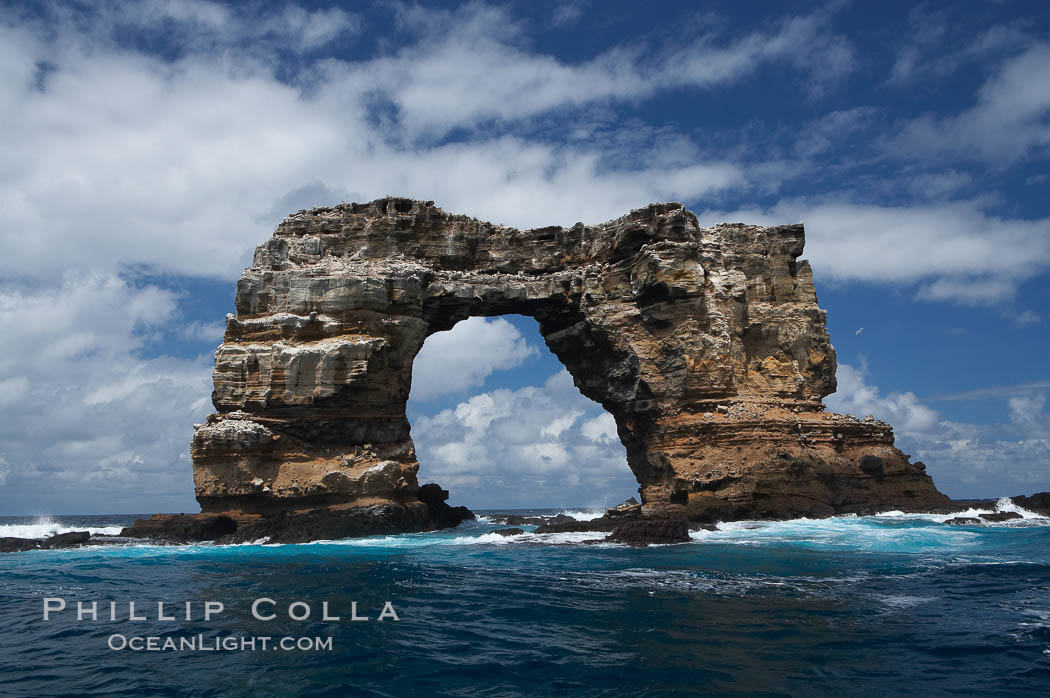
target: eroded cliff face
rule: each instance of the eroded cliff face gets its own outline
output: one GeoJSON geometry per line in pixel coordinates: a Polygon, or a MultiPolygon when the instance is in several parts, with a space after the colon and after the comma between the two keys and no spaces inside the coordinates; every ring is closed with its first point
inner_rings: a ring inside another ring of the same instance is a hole
{"type": "Polygon", "coordinates": [[[805,234],[801,224],[770,227],[728,224],[705,228],[681,204],[653,204],[601,225],[519,230],[446,213],[429,202],[391,198],[299,212],[282,221],[271,239],[258,247],[237,288],[236,315],[228,316],[225,337],[216,354],[213,401],[218,412],[197,428],[192,444],[196,494],[204,512],[271,514],[313,507],[344,508],[391,503],[426,518],[417,478],[418,464],[405,414],[414,359],[427,337],[473,315],[525,314],[536,318],[548,346],[567,367],[580,391],[613,414],[647,513],[677,506],[696,520],[946,508],[949,504],[922,469],[894,447],[889,425],[826,413],[820,399],[835,390],[835,356],[815,294],[810,266],[801,260],[805,234]]]}

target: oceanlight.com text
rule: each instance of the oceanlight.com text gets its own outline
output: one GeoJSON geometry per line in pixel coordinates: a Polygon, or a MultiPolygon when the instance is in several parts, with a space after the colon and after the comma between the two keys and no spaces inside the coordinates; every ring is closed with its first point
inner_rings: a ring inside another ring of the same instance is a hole
{"type": "Polygon", "coordinates": [[[230,635],[209,637],[202,634],[178,637],[166,636],[128,636],[121,634],[109,635],[107,642],[108,648],[115,651],[188,652],[285,651],[333,651],[333,637],[283,636],[244,636],[230,635]]]}

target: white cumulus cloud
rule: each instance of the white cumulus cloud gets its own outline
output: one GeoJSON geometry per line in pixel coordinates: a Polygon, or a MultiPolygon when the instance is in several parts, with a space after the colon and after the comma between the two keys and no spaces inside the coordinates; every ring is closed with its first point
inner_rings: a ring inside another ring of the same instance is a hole
{"type": "Polygon", "coordinates": [[[608,443],[618,441],[618,436],[615,421],[612,415],[607,412],[603,412],[602,414],[585,422],[581,427],[581,434],[591,441],[599,443],[608,443]]]}
{"type": "Polygon", "coordinates": [[[606,438],[611,416],[579,393],[564,369],[550,377],[542,386],[530,386],[515,390],[501,389],[479,394],[435,415],[414,420],[412,432],[421,466],[420,481],[436,481],[451,489],[456,502],[487,507],[584,506],[615,504],[637,489],[637,483],[627,465],[625,450],[617,438],[606,438]]]}
{"type": "Polygon", "coordinates": [[[413,364],[413,380],[411,393],[412,399],[427,400],[444,394],[462,392],[481,385],[487,377],[496,371],[513,368],[538,355],[537,349],[529,344],[514,325],[502,318],[488,319],[481,317],[471,317],[459,323],[449,331],[436,333],[428,338],[413,364]]]}
{"type": "Polygon", "coordinates": [[[892,392],[886,395],[868,381],[866,366],[840,364],[838,368],[838,391],[824,400],[830,410],[857,415],[871,414],[894,427],[899,448],[927,464],[927,471],[941,490],[955,498],[984,498],[1025,494],[1048,489],[1050,485],[1050,415],[1045,412],[1045,393],[1032,391],[1028,386],[1002,386],[1003,390],[1016,391],[1012,397],[997,388],[986,391],[973,391],[972,397],[977,399],[1006,398],[1008,421],[1004,423],[965,423],[941,419],[939,414],[910,392],[892,392]]]}
{"type": "Polygon", "coordinates": [[[838,387],[836,392],[825,398],[824,402],[832,411],[861,417],[870,414],[892,425],[898,433],[908,433],[921,434],[930,432],[938,427],[940,417],[936,411],[922,404],[913,392],[892,392],[883,396],[877,387],[866,383],[867,366],[863,361],[859,367],[839,363],[837,374],[838,387]]]}
{"type": "Polygon", "coordinates": [[[909,123],[896,139],[894,145],[899,155],[907,158],[939,156],[978,158],[1000,168],[1022,158],[1045,153],[1050,143],[1050,87],[1050,44],[1040,43],[1005,61],[997,72],[982,85],[977,94],[976,104],[955,116],[948,117],[922,116],[909,123]]]}

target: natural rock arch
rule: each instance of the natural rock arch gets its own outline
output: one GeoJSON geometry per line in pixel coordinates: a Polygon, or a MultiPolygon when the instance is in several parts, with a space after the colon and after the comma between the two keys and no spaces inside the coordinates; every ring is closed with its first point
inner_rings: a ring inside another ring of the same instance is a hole
{"type": "Polygon", "coordinates": [[[413,360],[428,336],[472,315],[522,314],[536,318],[547,345],[571,373],[579,390],[613,414],[647,513],[680,509],[694,519],[811,515],[893,508],[927,509],[947,503],[923,470],[894,448],[890,426],[826,413],[820,400],[835,389],[835,357],[816,298],[809,263],[797,260],[804,247],[803,224],[768,227],[726,223],[705,229],[681,204],[653,204],[605,224],[519,230],[441,211],[430,202],[389,198],[298,212],[282,221],[271,239],[261,245],[237,286],[236,315],[228,315],[224,341],[216,352],[213,401],[218,412],[196,428],[192,449],[197,499],[205,512],[231,511],[266,515],[318,507],[342,509],[385,504],[397,510],[401,529],[432,526],[434,490],[420,490],[415,478],[418,465],[405,413],[413,360]]]}

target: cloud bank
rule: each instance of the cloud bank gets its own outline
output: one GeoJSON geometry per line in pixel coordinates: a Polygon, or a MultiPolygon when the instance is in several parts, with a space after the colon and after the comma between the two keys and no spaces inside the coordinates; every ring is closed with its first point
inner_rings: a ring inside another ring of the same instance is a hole
{"type": "Polygon", "coordinates": [[[109,511],[142,513],[145,508],[195,512],[188,448],[193,426],[210,411],[210,361],[144,355],[151,333],[176,317],[176,300],[171,293],[153,286],[135,287],[113,276],[68,274],[54,288],[27,290],[0,286],[0,334],[5,338],[0,360],[0,464],[5,486],[0,493],[0,510],[10,511],[82,513],[104,501],[109,511]]]}

